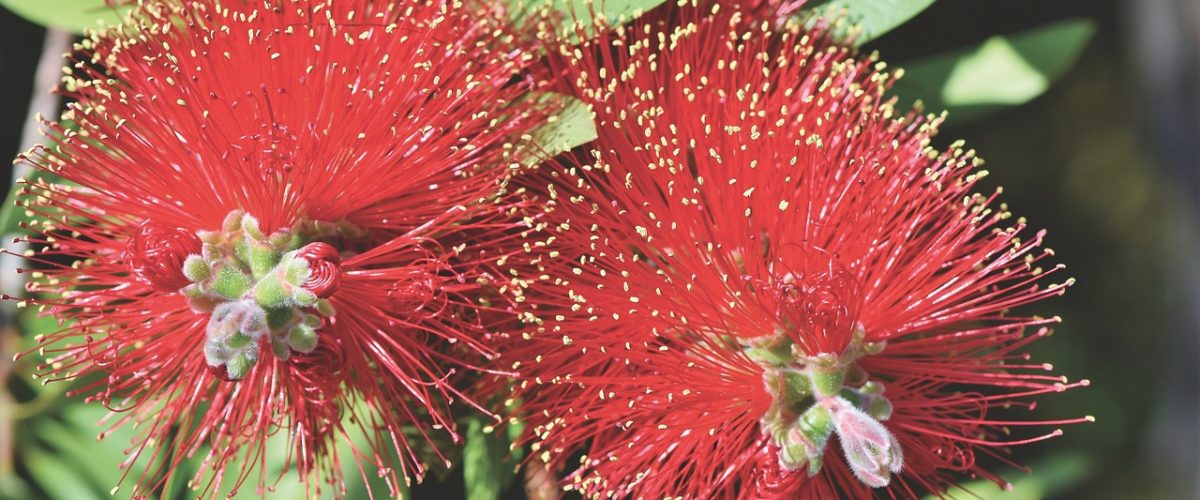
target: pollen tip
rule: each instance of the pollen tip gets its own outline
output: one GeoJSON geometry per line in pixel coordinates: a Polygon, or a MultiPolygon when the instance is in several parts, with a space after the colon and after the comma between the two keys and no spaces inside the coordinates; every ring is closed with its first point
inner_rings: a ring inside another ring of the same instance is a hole
{"type": "Polygon", "coordinates": [[[1096,417],[1092,415],[1088,415],[1084,417],[1084,421],[1088,423],[1092,423],[1096,422],[1096,417]]]}

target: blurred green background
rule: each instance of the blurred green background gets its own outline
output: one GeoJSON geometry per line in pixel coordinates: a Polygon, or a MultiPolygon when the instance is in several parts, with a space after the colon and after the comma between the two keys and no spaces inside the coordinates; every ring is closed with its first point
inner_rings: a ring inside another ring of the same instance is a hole
{"type": "MultiPolygon", "coordinates": [[[[1001,496],[992,486],[970,483],[972,492],[986,498],[1195,498],[1200,480],[1200,387],[1195,366],[1200,356],[1200,272],[1197,221],[1200,193],[1200,98],[1200,2],[1189,0],[1011,0],[943,0],[901,28],[867,45],[893,63],[1070,18],[1089,18],[1098,30],[1079,60],[1049,92],[1030,103],[974,121],[952,115],[940,142],[963,138],[988,161],[988,186],[1003,185],[1012,211],[1049,230],[1049,243],[1079,283],[1063,297],[1040,305],[1040,312],[1065,318],[1055,335],[1033,347],[1038,360],[1051,362],[1070,379],[1090,378],[1092,386],[1045,399],[1037,411],[1044,418],[1095,415],[1097,423],[1068,428],[1065,437],[1016,450],[1017,458],[1035,469],[1032,475],[1011,471],[1016,490],[1001,496]]],[[[121,473],[117,466],[128,443],[119,434],[99,443],[94,439],[103,411],[62,398],[62,385],[41,386],[29,377],[36,360],[29,359],[13,364],[7,354],[0,361],[0,498],[104,498],[121,473]]],[[[8,158],[17,154],[45,31],[0,8],[0,49],[4,91],[0,104],[0,153],[8,158]]],[[[11,353],[32,344],[25,332],[38,329],[10,307],[5,312],[0,351],[11,353]]],[[[461,471],[414,489],[417,498],[462,497],[461,471]]],[[[522,497],[516,484],[504,496],[522,497]]]]}

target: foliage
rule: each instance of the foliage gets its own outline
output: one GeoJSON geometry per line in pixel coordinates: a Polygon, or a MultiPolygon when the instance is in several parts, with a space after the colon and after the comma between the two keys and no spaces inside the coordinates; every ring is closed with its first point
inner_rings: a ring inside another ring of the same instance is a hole
{"type": "Polygon", "coordinates": [[[594,33],[597,22],[603,22],[609,25],[618,25],[636,18],[641,14],[665,2],[665,0],[622,0],[604,1],[582,0],[506,0],[515,23],[526,23],[538,19],[543,19],[556,26],[558,31],[571,39],[577,39],[576,29],[581,29],[586,33],[594,33]]]}
{"type": "Polygon", "coordinates": [[[1062,76],[1078,57],[1095,31],[1093,24],[1087,20],[1075,19],[1040,27],[1008,36],[992,36],[977,46],[963,47],[900,64],[905,73],[894,89],[904,102],[922,100],[929,111],[949,110],[952,121],[960,123],[980,118],[991,112],[1025,103],[1044,93],[1056,79],[1062,76]]]}
{"type": "Polygon", "coordinates": [[[98,29],[120,23],[129,7],[113,7],[106,5],[105,0],[0,0],[0,4],[30,21],[43,26],[64,29],[80,35],[87,29],[98,29]]]}
{"type": "Polygon", "coordinates": [[[825,0],[806,4],[805,16],[816,16],[852,26],[851,35],[855,45],[862,45],[883,35],[908,21],[932,5],[936,0],[825,0]]]}

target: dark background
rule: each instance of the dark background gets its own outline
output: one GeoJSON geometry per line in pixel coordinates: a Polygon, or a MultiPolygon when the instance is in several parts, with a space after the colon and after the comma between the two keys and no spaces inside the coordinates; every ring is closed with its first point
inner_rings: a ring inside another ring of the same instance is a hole
{"type": "MultiPolygon", "coordinates": [[[[913,21],[869,45],[894,66],[914,57],[1067,18],[1086,17],[1097,23],[1097,34],[1075,67],[1050,92],[1031,103],[974,123],[955,125],[953,117],[940,142],[963,138],[985,158],[991,175],[983,189],[1002,184],[1012,212],[1049,231],[1048,242],[1078,282],[1065,296],[1039,306],[1048,315],[1059,314],[1065,320],[1054,336],[1034,345],[1036,359],[1051,362],[1070,379],[1090,378],[1092,386],[1045,399],[1037,413],[1044,418],[1095,415],[1097,423],[1069,427],[1062,438],[1016,450],[1019,460],[1034,467],[1037,485],[1020,487],[1012,498],[1191,498],[1197,496],[1200,410],[1196,363],[1200,356],[1197,339],[1200,304],[1197,232],[1198,183],[1197,142],[1200,138],[1197,71],[1200,25],[1200,3],[1188,0],[1009,0],[947,0],[939,2],[913,21]]],[[[44,31],[0,8],[0,82],[0,156],[12,157],[17,153],[44,31]]],[[[431,483],[416,490],[418,496],[461,496],[461,487],[453,477],[445,484],[431,483]]],[[[0,173],[7,180],[11,166],[5,162],[0,173]]],[[[1021,472],[1007,475],[1021,486],[1021,472]]]]}

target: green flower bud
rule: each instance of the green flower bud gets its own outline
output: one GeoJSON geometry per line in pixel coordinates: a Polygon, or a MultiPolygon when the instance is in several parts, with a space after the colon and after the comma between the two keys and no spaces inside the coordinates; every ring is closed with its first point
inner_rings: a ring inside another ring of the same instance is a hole
{"type": "Polygon", "coordinates": [[[246,349],[233,356],[225,365],[228,373],[228,377],[233,380],[239,380],[245,377],[257,362],[257,349],[246,349]]]}
{"type": "Polygon", "coordinates": [[[834,429],[829,410],[820,404],[814,404],[783,434],[783,442],[779,443],[781,449],[780,462],[785,468],[792,470],[800,469],[807,463],[809,476],[817,474],[822,466],[824,450],[834,429]]]}
{"type": "Polygon", "coordinates": [[[268,247],[250,242],[247,246],[248,250],[248,262],[252,272],[255,277],[261,278],[269,273],[276,265],[279,261],[281,257],[280,253],[268,247]]]}
{"type": "Polygon", "coordinates": [[[289,325],[292,321],[296,314],[291,308],[276,308],[274,309],[267,309],[267,323],[269,328],[273,331],[280,331],[289,325]]]}
{"type": "Polygon", "coordinates": [[[887,398],[882,397],[878,397],[872,400],[867,410],[870,415],[877,420],[884,421],[890,419],[893,411],[893,406],[887,398]]]}
{"type": "Polygon", "coordinates": [[[216,276],[210,287],[210,291],[214,294],[229,299],[237,299],[241,297],[249,290],[252,284],[249,277],[242,272],[231,265],[222,265],[218,268],[216,276]]]}
{"type": "Polygon", "coordinates": [[[793,418],[803,410],[802,405],[807,401],[811,401],[813,384],[810,378],[805,372],[792,369],[780,368],[772,371],[773,383],[768,387],[774,398],[775,404],[784,412],[785,416],[790,414],[793,418]]]}
{"type": "Polygon", "coordinates": [[[332,304],[330,300],[323,299],[318,301],[315,307],[320,314],[325,317],[332,317],[336,315],[336,310],[332,304]]]}
{"type": "Polygon", "coordinates": [[[183,273],[191,282],[200,282],[208,280],[211,276],[211,271],[208,263],[200,255],[192,254],[187,257],[184,263],[183,269],[183,273]]]}
{"type": "Polygon", "coordinates": [[[288,345],[295,351],[305,353],[313,351],[316,347],[318,342],[317,331],[313,328],[307,325],[302,324],[293,329],[287,339],[288,345]]]}
{"type": "Polygon", "coordinates": [[[281,266],[286,266],[286,278],[287,282],[295,286],[301,286],[308,278],[310,274],[310,268],[307,260],[294,258],[296,252],[289,252],[280,263],[281,266]]]}
{"type": "Polygon", "coordinates": [[[228,348],[232,350],[239,350],[249,345],[254,339],[251,337],[239,332],[233,335],[229,336],[225,343],[228,348]]]}
{"type": "Polygon", "coordinates": [[[231,233],[241,230],[242,219],[245,214],[244,210],[232,210],[225,218],[222,223],[222,232],[227,233],[231,233]]]}
{"type": "Polygon", "coordinates": [[[262,233],[259,222],[256,218],[248,214],[243,214],[239,222],[240,229],[245,235],[254,240],[263,240],[267,237],[262,233]]]}
{"type": "Polygon", "coordinates": [[[298,287],[292,288],[292,300],[298,305],[302,307],[314,307],[320,299],[317,295],[305,289],[298,287]]]}
{"type": "Polygon", "coordinates": [[[254,297],[258,304],[265,308],[282,308],[291,305],[293,293],[290,286],[285,286],[278,273],[270,273],[265,276],[255,285],[254,292],[254,297]]]}
{"type": "Polygon", "coordinates": [[[838,395],[841,391],[844,383],[845,375],[845,370],[838,366],[828,368],[815,366],[810,369],[812,382],[812,386],[815,393],[824,396],[833,396],[838,395]]]}
{"type": "Polygon", "coordinates": [[[283,338],[272,336],[270,341],[273,352],[278,359],[286,361],[290,358],[291,350],[287,341],[283,338]]]}
{"type": "Polygon", "coordinates": [[[750,346],[745,349],[746,354],[756,361],[768,365],[781,366],[785,366],[794,362],[792,351],[792,341],[783,335],[772,335],[765,338],[755,339],[750,342],[750,346]]]}

